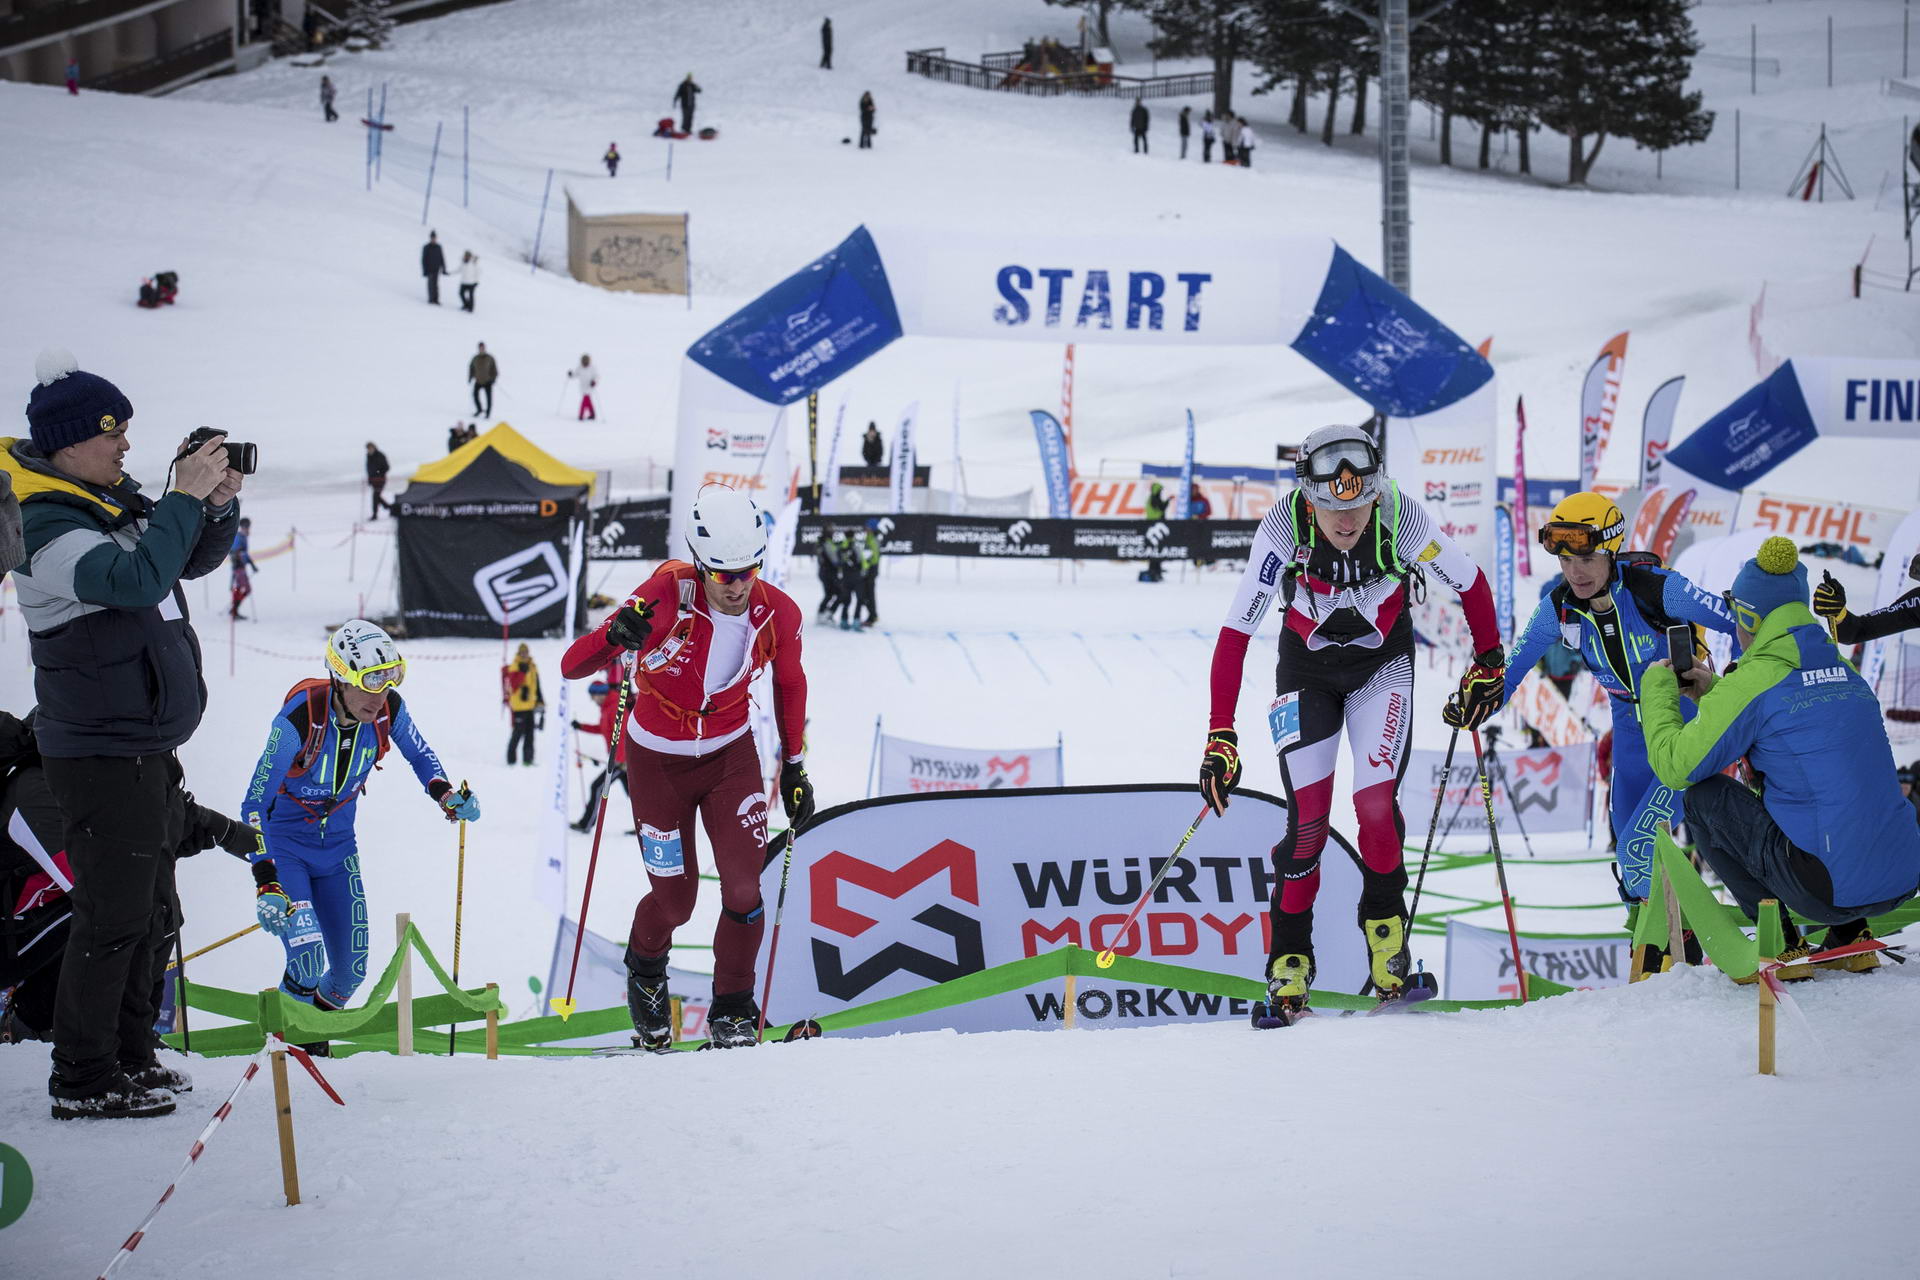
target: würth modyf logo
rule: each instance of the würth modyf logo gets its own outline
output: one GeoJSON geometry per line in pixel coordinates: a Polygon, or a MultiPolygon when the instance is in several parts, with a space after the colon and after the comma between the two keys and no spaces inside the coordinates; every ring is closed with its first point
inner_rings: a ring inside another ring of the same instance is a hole
{"type": "MultiPolygon", "coordinates": [[[[835,850],[815,863],[809,871],[813,922],[818,930],[857,939],[880,922],[840,904],[842,882],[897,901],[915,887],[946,875],[951,896],[973,906],[979,906],[978,877],[975,851],[954,841],[945,839],[893,872],[835,850]]],[[[891,942],[849,969],[845,966],[841,947],[816,936],[811,943],[818,990],[838,1000],[851,1001],[900,970],[939,984],[985,969],[982,929],[978,919],[936,902],[910,919],[954,939],[954,958],[932,955],[901,942],[891,942]]]]}

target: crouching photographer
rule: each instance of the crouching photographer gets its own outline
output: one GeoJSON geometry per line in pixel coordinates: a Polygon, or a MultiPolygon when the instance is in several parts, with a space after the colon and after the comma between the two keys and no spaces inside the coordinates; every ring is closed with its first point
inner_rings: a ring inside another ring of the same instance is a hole
{"type": "MultiPolygon", "coordinates": [[[[1641,712],[1650,763],[1664,785],[1685,792],[1685,820],[1699,851],[1751,921],[1761,900],[1772,898],[1807,920],[1828,926],[1823,949],[1871,938],[1866,919],[1889,911],[1920,891],[1920,832],[1899,792],[1892,753],[1875,695],[1810,611],[1807,573],[1789,539],[1772,536],[1742,568],[1726,598],[1735,617],[1743,657],[1720,679],[1698,666],[1678,677],[1666,659],[1650,665],[1641,683],[1641,712]],[[1762,784],[1759,794],[1720,772],[1744,755],[1762,784]],[[1699,714],[1684,724],[1678,703],[1682,678],[1699,714]]],[[[1785,916],[1785,961],[1805,961],[1811,949],[1785,916]]],[[[1871,952],[1819,963],[1858,971],[1878,964],[1871,952]]],[[[1782,978],[1808,977],[1812,966],[1802,962],[1783,967],[1782,978]]]]}
{"type": "Polygon", "coordinates": [[[153,977],[173,906],[171,856],[187,835],[189,803],[175,750],[194,734],[208,698],[181,582],[218,569],[234,537],[242,475],[221,435],[183,442],[166,492],[151,500],[122,469],[133,412],[127,397],[105,378],[80,370],[70,355],[43,352],[27,407],[31,439],[0,441],[0,459],[20,503],[26,562],[13,572],[21,610],[28,625],[38,707],[34,728],[46,781],[60,812],[72,879],[72,919],[53,1016],[52,1115],[57,1118],[163,1115],[173,1109],[173,1093],[191,1084],[152,1056],[153,977]]]}

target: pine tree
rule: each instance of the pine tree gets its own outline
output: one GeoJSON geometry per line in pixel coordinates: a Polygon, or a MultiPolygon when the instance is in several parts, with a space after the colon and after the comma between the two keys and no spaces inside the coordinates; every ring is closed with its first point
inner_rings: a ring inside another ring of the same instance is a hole
{"type": "Polygon", "coordinates": [[[1685,90],[1691,59],[1700,46],[1687,14],[1688,0],[1555,0],[1542,25],[1538,59],[1544,93],[1538,104],[1539,122],[1569,137],[1569,185],[1584,185],[1607,137],[1616,135],[1648,148],[1664,149],[1703,141],[1710,133],[1714,114],[1701,108],[1702,94],[1685,90]]]}
{"type": "Polygon", "coordinates": [[[349,37],[363,40],[369,48],[377,49],[384,48],[396,23],[388,11],[390,0],[353,0],[348,10],[344,26],[349,37]]]}
{"type": "Polygon", "coordinates": [[[1251,37],[1262,22],[1262,11],[1274,7],[1274,0],[1141,0],[1137,7],[1149,15],[1160,34],[1150,44],[1159,57],[1203,56],[1211,60],[1214,73],[1214,111],[1218,116],[1232,110],[1234,60],[1247,54],[1251,37]]]}

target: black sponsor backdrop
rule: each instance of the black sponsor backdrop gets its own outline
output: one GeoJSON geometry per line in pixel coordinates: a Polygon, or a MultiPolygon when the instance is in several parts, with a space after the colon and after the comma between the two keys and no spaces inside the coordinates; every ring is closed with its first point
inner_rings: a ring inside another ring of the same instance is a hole
{"type": "MultiPolygon", "coordinates": [[[[840,484],[848,486],[885,488],[891,485],[891,468],[886,466],[874,467],[843,465],[840,469],[840,484]]],[[[914,466],[911,487],[924,489],[930,487],[930,463],[914,466]]]]}
{"type": "Polygon", "coordinates": [[[670,498],[662,497],[610,503],[592,510],[587,555],[594,560],[661,560],[668,557],[668,529],[670,498]]]}
{"type": "MultiPolygon", "coordinates": [[[[500,637],[502,625],[489,614],[474,585],[474,574],[486,566],[542,543],[552,545],[562,565],[566,564],[571,517],[565,506],[555,515],[493,515],[486,518],[442,518],[446,513],[427,506],[415,511],[402,505],[397,543],[403,623],[407,636],[500,637]]],[[[558,635],[564,626],[564,598],[524,617],[510,616],[510,635],[518,639],[558,635]]],[[[550,576],[549,563],[544,558],[531,560],[508,579],[515,584],[550,576]]],[[[584,557],[575,591],[580,591],[585,579],[584,557]]]]}
{"type": "MultiPolygon", "coordinates": [[[[1189,520],[1111,520],[1023,518],[897,514],[877,518],[884,553],[891,555],[941,555],[1017,559],[1066,559],[1169,560],[1242,558],[1248,553],[1259,521],[1189,520]]],[[[829,523],[858,530],[865,522],[847,517],[803,517],[798,538],[798,552],[811,555],[829,523]]]]}

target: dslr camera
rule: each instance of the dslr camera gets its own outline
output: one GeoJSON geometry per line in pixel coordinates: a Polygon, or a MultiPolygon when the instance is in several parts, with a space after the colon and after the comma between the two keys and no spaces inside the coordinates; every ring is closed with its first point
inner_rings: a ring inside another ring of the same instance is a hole
{"type": "MultiPolygon", "coordinates": [[[[257,446],[252,443],[238,442],[228,438],[224,444],[228,467],[245,475],[253,475],[257,467],[257,446]]],[[[185,447],[179,457],[196,450],[210,439],[226,434],[220,429],[203,425],[192,432],[185,447]]]]}

